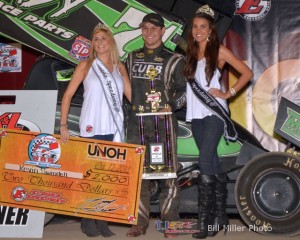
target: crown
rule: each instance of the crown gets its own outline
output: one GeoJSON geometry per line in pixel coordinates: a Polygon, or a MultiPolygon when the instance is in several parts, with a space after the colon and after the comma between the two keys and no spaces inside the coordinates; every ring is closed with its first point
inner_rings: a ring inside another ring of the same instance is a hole
{"type": "Polygon", "coordinates": [[[101,23],[98,23],[95,28],[102,30],[100,29],[109,30],[110,30],[107,26],[101,23]]]}
{"type": "Polygon", "coordinates": [[[214,11],[209,7],[210,6],[206,4],[206,5],[201,6],[196,12],[196,14],[201,13],[207,14],[208,15],[212,17],[213,19],[214,17],[214,11]]]}

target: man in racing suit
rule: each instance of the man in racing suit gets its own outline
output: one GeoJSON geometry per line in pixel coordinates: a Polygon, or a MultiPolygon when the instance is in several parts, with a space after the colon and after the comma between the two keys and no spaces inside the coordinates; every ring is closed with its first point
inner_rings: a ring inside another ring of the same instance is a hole
{"type": "MultiPolygon", "coordinates": [[[[139,124],[139,120],[136,115],[139,111],[139,106],[144,106],[146,112],[152,112],[149,110],[150,104],[146,102],[147,98],[146,93],[150,93],[150,81],[146,73],[152,67],[156,69],[158,73],[154,81],[155,91],[161,93],[161,100],[158,111],[173,112],[181,107],[185,104],[186,98],[185,94],[186,90],[186,80],[183,74],[183,69],[184,59],[182,55],[176,54],[163,46],[162,37],[165,31],[163,18],[159,15],[154,13],[150,13],[144,17],[140,25],[144,42],[144,47],[138,50],[131,52],[125,62],[131,82],[132,92],[132,97],[130,109],[128,114],[127,129],[127,142],[136,144],[140,144],[139,124]]],[[[179,188],[177,179],[162,179],[161,181],[159,201],[160,205],[161,219],[170,221],[179,220],[179,188]]],[[[143,180],[142,183],[137,226],[132,226],[125,236],[130,237],[136,237],[145,233],[149,223],[150,201],[150,193],[149,184],[150,180],[143,180]]],[[[145,140],[146,148],[146,157],[149,161],[149,142],[155,142],[153,116],[148,117],[144,117],[145,140]]],[[[177,122],[173,113],[170,128],[173,142],[172,157],[175,162],[174,166],[177,170],[176,147],[176,138],[177,122]]],[[[165,128],[164,121],[160,119],[159,124],[159,142],[165,142],[165,128]]],[[[164,237],[170,237],[166,233],[164,237]]]]}

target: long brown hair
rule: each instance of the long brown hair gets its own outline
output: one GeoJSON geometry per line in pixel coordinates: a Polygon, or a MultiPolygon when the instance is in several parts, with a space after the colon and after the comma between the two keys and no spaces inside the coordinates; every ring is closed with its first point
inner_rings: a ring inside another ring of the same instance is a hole
{"type": "Polygon", "coordinates": [[[192,33],[193,22],[195,18],[203,18],[209,21],[209,27],[211,31],[210,33],[209,40],[206,45],[204,56],[206,60],[206,68],[205,66],[206,79],[209,86],[215,70],[216,70],[217,66],[219,50],[220,45],[218,36],[215,27],[213,18],[207,14],[201,13],[197,13],[192,19],[188,35],[187,43],[186,60],[184,68],[184,73],[187,79],[192,79],[195,77],[196,67],[197,69],[198,55],[199,47],[198,43],[194,39],[192,33]]]}

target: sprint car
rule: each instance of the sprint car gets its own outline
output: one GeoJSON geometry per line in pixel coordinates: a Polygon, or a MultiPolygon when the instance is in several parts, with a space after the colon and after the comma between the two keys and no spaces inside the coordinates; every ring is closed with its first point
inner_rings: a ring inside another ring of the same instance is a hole
{"type": "MultiPolygon", "coordinates": [[[[228,190],[227,207],[227,213],[239,214],[246,224],[256,231],[262,234],[273,234],[287,236],[294,236],[300,233],[300,157],[299,150],[300,144],[299,140],[287,139],[287,152],[268,152],[253,135],[235,121],[235,126],[238,132],[238,139],[234,142],[227,142],[221,138],[218,148],[219,157],[227,174],[227,186],[228,190]]],[[[197,161],[199,153],[192,135],[190,124],[185,121],[185,113],[183,109],[175,113],[178,120],[179,129],[177,141],[177,153],[179,164],[177,175],[181,190],[180,197],[180,213],[198,213],[196,177],[199,173],[197,161]]],[[[55,133],[59,133],[60,106],[62,97],[72,75],[74,67],[69,64],[53,58],[46,57],[39,60],[33,67],[24,86],[24,90],[58,90],[58,97],[55,128],[55,133]]],[[[83,90],[80,86],[72,100],[68,123],[72,136],[79,136],[78,123],[83,96],[83,90]]],[[[159,213],[158,197],[160,192],[160,179],[151,180],[151,213],[159,213]]],[[[298,111],[299,116],[300,107],[295,105],[298,111]]]]}

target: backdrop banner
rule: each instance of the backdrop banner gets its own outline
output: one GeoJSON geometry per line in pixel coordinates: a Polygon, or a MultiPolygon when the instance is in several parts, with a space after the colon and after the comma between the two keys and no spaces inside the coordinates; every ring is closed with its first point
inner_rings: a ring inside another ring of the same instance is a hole
{"type": "Polygon", "coordinates": [[[115,143],[114,142],[72,137],[67,143],[62,144],[59,135],[39,133],[1,129],[0,155],[1,159],[0,166],[1,175],[0,184],[0,205],[18,207],[60,214],[131,224],[137,224],[137,220],[144,155],[145,147],[131,144],[115,143]]]}
{"type": "MultiPolygon", "coordinates": [[[[90,46],[89,39],[94,28],[99,22],[110,28],[118,44],[120,55],[122,60],[126,57],[128,52],[141,47],[143,44],[139,25],[146,14],[157,10],[152,9],[134,0],[115,1],[103,0],[77,0],[71,1],[49,0],[40,1],[30,0],[13,0],[8,2],[0,0],[0,34],[38,50],[56,58],[75,64],[88,57],[90,46]]],[[[167,13],[163,12],[162,15],[165,21],[166,31],[163,38],[166,46],[173,50],[176,46],[176,38],[182,34],[185,24],[182,19],[167,13]]]]}

